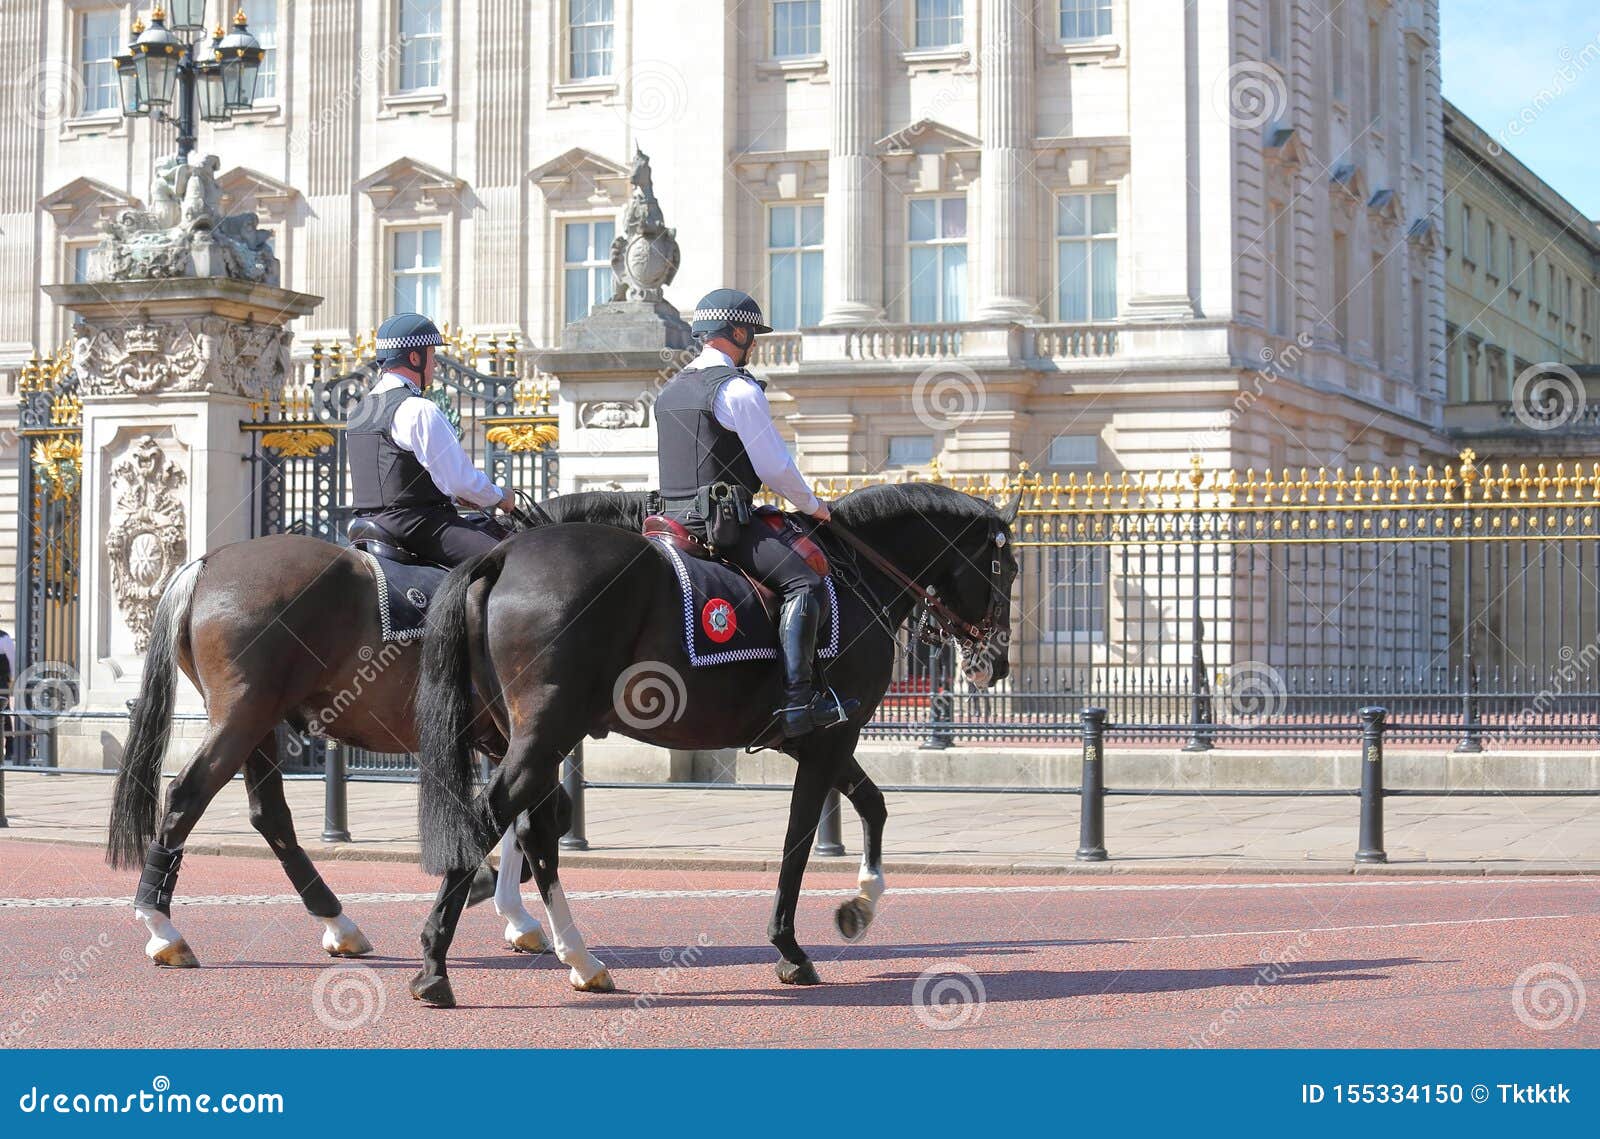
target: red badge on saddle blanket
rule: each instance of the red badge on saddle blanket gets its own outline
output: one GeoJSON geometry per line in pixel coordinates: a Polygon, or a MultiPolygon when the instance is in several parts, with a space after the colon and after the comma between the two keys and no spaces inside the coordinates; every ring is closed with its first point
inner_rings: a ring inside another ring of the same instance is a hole
{"type": "Polygon", "coordinates": [[[704,605],[701,617],[703,629],[708,637],[716,643],[724,643],[733,637],[737,630],[737,622],[734,607],[727,599],[713,598],[704,605]]]}

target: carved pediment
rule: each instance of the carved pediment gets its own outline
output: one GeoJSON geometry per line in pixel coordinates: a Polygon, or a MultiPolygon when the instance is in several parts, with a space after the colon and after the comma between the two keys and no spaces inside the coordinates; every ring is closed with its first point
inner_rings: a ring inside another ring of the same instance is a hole
{"type": "Polygon", "coordinates": [[[1432,217],[1422,217],[1414,220],[1407,229],[1407,241],[1427,251],[1433,250],[1439,243],[1439,228],[1432,217]]]}
{"type": "Polygon", "coordinates": [[[217,183],[225,210],[229,213],[256,212],[259,216],[281,221],[302,195],[295,187],[258,171],[238,165],[218,178],[217,183]]]}
{"type": "Polygon", "coordinates": [[[401,157],[358,181],[354,187],[371,198],[376,209],[383,211],[408,206],[429,210],[449,209],[459,204],[468,187],[465,181],[437,168],[409,157],[401,157]]]}
{"type": "Polygon", "coordinates": [[[1305,155],[1305,147],[1296,128],[1276,123],[1266,127],[1263,138],[1264,151],[1269,160],[1286,167],[1298,167],[1303,163],[1305,155]]]}
{"type": "Polygon", "coordinates": [[[1367,207],[1376,221],[1385,226],[1397,225],[1402,217],[1397,193],[1391,189],[1383,188],[1373,193],[1367,202],[1367,207]]]}
{"type": "Polygon", "coordinates": [[[98,221],[115,216],[124,209],[137,208],[142,205],[139,199],[106,183],[81,175],[41,198],[38,206],[54,218],[58,230],[65,232],[77,231],[92,232],[98,221]]]}
{"type": "Polygon", "coordinates": [[[532,169],[527,175],[550,201],[580,201],[598,204],[619,205],[628,200],[630,168],[582,148],[574,148],[532,169]]]}
{"type": "Polygon", "coordinates": [[[910,152],[924,154],[959,152],[976,152],[982,148],[981,140],[930,118],[924,117],[877,141],[876,145],[883,153],[910,152]]]}

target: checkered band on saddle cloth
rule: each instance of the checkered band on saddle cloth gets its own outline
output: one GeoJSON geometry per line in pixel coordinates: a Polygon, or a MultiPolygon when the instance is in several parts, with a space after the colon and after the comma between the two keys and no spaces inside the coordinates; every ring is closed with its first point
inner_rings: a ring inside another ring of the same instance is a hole
{"type": "MultiPolygon", "coordinates": [[[[680,586],[685,652],[694,668],[732,663],[777,659],[779,654],[773,606],[775,600],[770,592],[756,589],[743,573],[723,563],[683,555],[667,538],[649,537],[673,569],[680,586]]],[[[824,578],[824,609],[818,656],[827,660],[838,655],[840,644],[838,609],[832,576],[824,578]]]]}
{"type": "Polygon", "coordinates": [[[376,599],[383,639],[387,642],[407,642],[424,637],[427,609],[435,591],[447,571],[436,566],[408,565],[375,556],[365,551],[359,551],[367,560],[377,582],[376,599]]]}

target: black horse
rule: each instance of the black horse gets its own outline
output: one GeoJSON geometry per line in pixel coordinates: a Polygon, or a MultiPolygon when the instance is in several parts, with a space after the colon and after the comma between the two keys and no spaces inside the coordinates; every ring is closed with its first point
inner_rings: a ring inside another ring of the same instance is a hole
{"type": "MultiPolygon", "coordinates": [[[[839,528],[888,561],[827,540],[839,588],[841,652],[827,667],[826,681],[859,704],[846,723],[781,744],[772,712],[782,697],[779,670],[767,661],[693,670],[684,650],[679,586],[672,567],[647,538],[616,528],[578,523],[529,531],[451,572],[431,604],[418,696],[423,867],[446,876],[422,934],[424,967],[411,984],[412,995],[439,1008],[454,1005],[445,962],[475,866],[513,820],[551,920],[554,946],[577,990],[610,990],[612,981],[575,929],[558,878],[558,765],[583,737],[615,731],[658,746],[705,749],[760,744],[780,747],[798,761],[775,905],[767,936],[779,951],[778,974],[784,983],[817,984],[817,972],[795,939],[794,916],[811,843],[829,788],[847,796],[862,819],[865,839],[859,895],[838,909],[839,932],[852,941],[864,932],[882,892],[883,796],[854,758],[855,744],[891,682],[899,628],[919,603],[962,642],[968,678],[986,686],[1007,676],[1011,585],[1018,569],[1008,539],[1016,505],[1005,515],[978,498],[933,484],[898,484],[858,489],[832,506],[839,528]],[[503,761],[482,790],[474,794],[471,752],[485,714],[508,739],[503,761]]],[[[632,516],[639,502],[619,496],[617,509],[632,516]]]]}

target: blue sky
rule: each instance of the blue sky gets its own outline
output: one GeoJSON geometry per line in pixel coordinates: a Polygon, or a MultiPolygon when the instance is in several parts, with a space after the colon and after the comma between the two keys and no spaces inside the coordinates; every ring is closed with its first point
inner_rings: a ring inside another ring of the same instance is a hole
{"type": "Polygon", "coordinates": [[[1591,219],[1600,219],[1600,4],[1593,0],[1441,0],[1441,59],[1443,94],[1591,219]],[[1533,100],[1540,91],[1559,93],[1534,112],[1533,100]]]}

